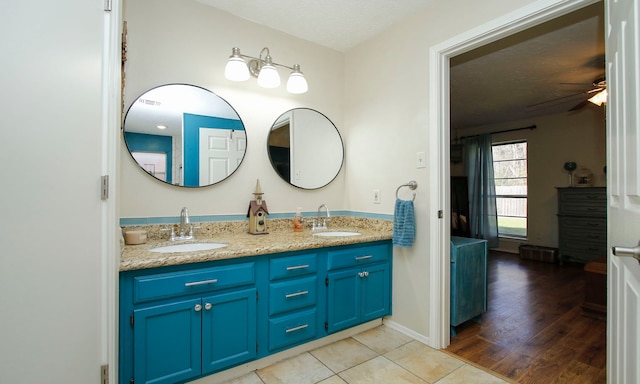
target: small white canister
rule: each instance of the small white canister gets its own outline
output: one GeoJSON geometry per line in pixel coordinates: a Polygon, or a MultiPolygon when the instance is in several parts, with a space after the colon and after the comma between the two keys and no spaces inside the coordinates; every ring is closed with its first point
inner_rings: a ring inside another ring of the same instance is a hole
{"type": "Polygon", "coordinates": [[[133,245],[142,244],[146,243],[147,239],[147,232],[143,230],[135,230],[131,231],[125,231],[124,235],[125,239],[125,243],[128,245],[133,245]]]}

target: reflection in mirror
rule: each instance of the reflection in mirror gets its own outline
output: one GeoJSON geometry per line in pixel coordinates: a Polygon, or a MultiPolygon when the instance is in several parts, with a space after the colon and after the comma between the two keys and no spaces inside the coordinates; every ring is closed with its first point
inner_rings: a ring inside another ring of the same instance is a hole
{"type": "Polygon", "coordinates": [[[317,189],[329,184],[338,174],[342,166],[344,154],[342,139],[335,125],[324,115],[314,110],[306,108],[296,108],[283,113],[275,122],[270,131],[268,139],[268,153],[273,167],[280,177],[292,185],[305,189],[317,189]]]}
{"type": "Polygon", "coordinates": [[[133,102],[126,114],[123,127],[123,134],[128,150],[139,166],[156,179],[175,185],[189,187],[196,187],[214,184],[227,178],[238,168],[246,152],[246,132],[242,121],[234,109],[223,99],[206,89],[196,86],[184,84],[167,84],[152,89],[144,93],[133,102]]]}

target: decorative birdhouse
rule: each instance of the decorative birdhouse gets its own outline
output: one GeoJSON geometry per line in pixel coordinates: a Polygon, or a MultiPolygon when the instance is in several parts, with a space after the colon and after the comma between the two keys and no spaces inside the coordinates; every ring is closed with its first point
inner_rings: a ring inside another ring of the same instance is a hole
{"type": "Polygon", "coordinates": [[[254,200],[250,201],[247,217],[249,217],[249,234],[267,234],[266,222],[266,218],[268,214],[268,211],[266,203],[262,198],[263,193],[262,192],[258,178],[256,185],[255,192],[253,193],[255,198],[254,200]]]}

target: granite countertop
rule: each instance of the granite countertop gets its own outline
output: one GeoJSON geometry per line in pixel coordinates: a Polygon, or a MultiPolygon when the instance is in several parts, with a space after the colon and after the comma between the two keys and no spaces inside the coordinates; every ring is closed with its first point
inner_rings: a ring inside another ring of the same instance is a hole
{"type": "Polygon", "coordinates": [[[284,252],[344,245],[392,239],[392,222],[385,220],[354,218],[333,218],[328,231],[355,231],[361,234],[356,236],[347,236],[325,237],[314,236],[312,231],[307,228],[302,232],[294,232],[289,219],[283,223],[272,222],[268,234],[254,235],[247,233],[247,222],[212,223],[202,224],[200,229],[196,231],[196,239],[187,241],[168,241],[166,233],[161,233],[159,226],[135,227],[127,227],[122,230],[148,230],[148,240],[146,244],[124,246],[121,257],[120,271],[126,271],[210,261],[284,252]],[[189,243],[206,243],[208,242],[229,244],[226,247],[201,251],[167,253],[151,252],[150,249],[162,246],[189,243]]]}

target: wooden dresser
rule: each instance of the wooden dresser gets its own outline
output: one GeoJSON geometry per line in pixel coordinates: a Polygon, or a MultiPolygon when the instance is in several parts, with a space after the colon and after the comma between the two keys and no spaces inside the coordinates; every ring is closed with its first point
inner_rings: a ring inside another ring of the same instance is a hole
{"type": "Polygon", "coordinates": [[[603,256],[607,254],[606,243],[606,224],[607,200],[605,187],[576,187],[572,188],[558,188],[559,249],[560,262],[574,262],[585,263],[603,256]]]}

